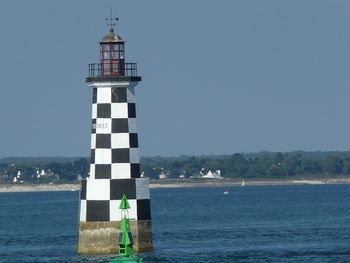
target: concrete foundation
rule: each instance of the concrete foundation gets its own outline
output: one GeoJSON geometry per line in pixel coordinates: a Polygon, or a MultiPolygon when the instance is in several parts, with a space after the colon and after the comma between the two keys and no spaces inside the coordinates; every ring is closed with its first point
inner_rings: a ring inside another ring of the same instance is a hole
{"type": "MultiPolygon", "coordinates": [[[[80,222],[79,229],[79,235],[78,254],[119,254],[118,235],[120,227],[120,221],[117,222],[80,222]]],[[[143,220],[138,221],[132,221],[130,222],[132,234],[135,242],[134,246],[135,252],[151,252],[153,248],[152,241],[152,228],[150,220],[143,220]]]]}

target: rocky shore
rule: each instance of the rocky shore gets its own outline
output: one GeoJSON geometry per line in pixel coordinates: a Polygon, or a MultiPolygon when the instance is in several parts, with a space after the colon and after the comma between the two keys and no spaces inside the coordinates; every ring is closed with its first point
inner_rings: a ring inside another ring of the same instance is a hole
{"type": "MultiPolygon", "coordinates": [[[[223,179],[221,180],[209,179],[205,180],[201,179],[164,179],[160,180],[150,180],[150,188],[184,188],[207,187],[220,187],[241,186],[242,180],[227,180],[223,179]]],[[[0,184],[0,192],[28,192],[51,191],[80,191],[80,183],[67,183],[65,184],[0,184]]],[[[300,185],[311,185],[334,184],[350,184],[350,178],[325,179],[325,178],[320,179],[316,179],[304,180],[306,179],[284,180],[245,180],[245,186],[257,186],[300,185]]]]}

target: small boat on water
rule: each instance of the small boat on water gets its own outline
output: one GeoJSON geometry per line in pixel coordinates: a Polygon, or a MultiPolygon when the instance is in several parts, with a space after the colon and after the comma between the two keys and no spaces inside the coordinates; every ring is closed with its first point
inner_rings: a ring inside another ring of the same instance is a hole
{"type": "Polygon", "coordinates": [[[224,195],[228,195],[229,193],[228,189],[227,191],[226,189],[223,193],[224,195]]]}
{"type": "Polygon", "coordinates": [[[245,185],[245,181],[243,180],[241,184],[241,187],[244,187],[245,185]]]}

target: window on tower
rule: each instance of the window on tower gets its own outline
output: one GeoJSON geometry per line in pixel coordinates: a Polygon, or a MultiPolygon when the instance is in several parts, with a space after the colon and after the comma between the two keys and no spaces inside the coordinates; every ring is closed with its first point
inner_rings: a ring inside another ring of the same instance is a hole
{"type": "Polygon", "coordinates": [[[110,49],[110,45],[108,44],[104,44],[103,47],[104,51],[109,51],[110,49]]]}
{"type": "Polygon", "coordinates": [[[113,51],[112,54],[112,58],[114,59],[118,59],[119,57],[118,51],[113,51]]]}
{"type": "Polygon", "coordinates": [[[110,52],[108,51],[106,52],[105,50],[104,55],[104,59],[109,59],[110,57],[110,52]]]}
{"type": "Polygon", "coordinates": [[[103,64],[104,68],[104,75],[110,75],[111,74],[110,67],[110,63],[105,63],[103,64]]]}

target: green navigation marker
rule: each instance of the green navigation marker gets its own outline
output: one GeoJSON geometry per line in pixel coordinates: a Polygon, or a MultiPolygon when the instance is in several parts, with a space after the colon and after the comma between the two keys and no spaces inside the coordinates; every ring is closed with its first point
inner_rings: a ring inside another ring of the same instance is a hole
{"type": "Polygon", "coordinates": [[[118,238],[119,251],[119,255],[111,260],[110,262],[113,263],[137,263],[142,262],[142,258],[137,257],[139,256],[134,255],[134,251],[133,246],[134,242],[130,227],[130,222],[129,217],[128,210],[130,207],[129,203],[125,194],[123,194],[119,209],[121,209],[121,217],[120,230],[118,238]]]}
{"type": "MultiPolygon", "coordinates": [[[[123,194],[122,199],[120,204],[119,209],[129,209],[130,207],[129,203],[125,194],[123,194]]],[[[122,214],[123,216],[123,213],[122,214]]]]}

